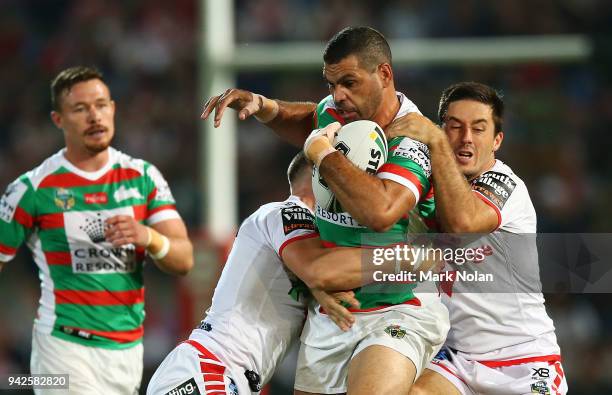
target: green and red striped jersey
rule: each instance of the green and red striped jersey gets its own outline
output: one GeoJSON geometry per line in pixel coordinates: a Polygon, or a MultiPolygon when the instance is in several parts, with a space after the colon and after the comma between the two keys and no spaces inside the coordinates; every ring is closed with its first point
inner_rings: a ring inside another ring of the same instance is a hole
{"type": "Polygon", "coordinates": [[[179,218],[169,186],[159,171],[152,165],[142,160],[132,158],[110,147],[109,162],[97,172],[86,172],[77,168],[65,159],[63,150],[50,157],[39,166],[11,183],[0,200],[0,261],[11,261],[20,245],[26,242],[38,267],[41,284],[41,298],[35,325],[35,329],[63,339],[91,346],[113,349],[127,348],[142,342],[144,313],[143,265],[146,251],[131,244],[116,248],[104,239],[105,220],[116,215],[129,215],[148,225],[170,219],[179,218]]]}
{"type": "MultiPolygon", "coordinates": [[[[319,206],[316,207],[316,223],[323,243],[328,246],[385,246],[407,242],[407,233],[428,233],[434,225],[434,209],[433,190],[431,182],[431,167],[429,151],[426,145],[406,137],[395,137],[388,142],[389,149],[387,161],[378,170],[377,177],[399,183],[412,191],[417,201],[416,207],[402,218],[388,231],[374,234],[372,230],[360,224],[347,212],[334,212],[328,211],[319,206]]],[[[379,284],[369,284],[355,291],[355,296],[361,303],[361,310],[369,310],[413,301],[415,284],[379,284]]],[[[321,128],[333,122],[346,123],[337,112],[332,96],[328,96],[317,105],[314,128],[321,128]]],[[[395,118],[397,118],[412,112],[420,113],[416,105],[401,93],[397,92],[400,108],[395,118]]]]}

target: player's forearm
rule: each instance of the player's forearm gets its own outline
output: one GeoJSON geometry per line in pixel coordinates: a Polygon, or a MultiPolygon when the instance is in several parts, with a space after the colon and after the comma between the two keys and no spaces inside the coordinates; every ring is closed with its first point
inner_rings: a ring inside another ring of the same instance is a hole
{"type": "Polygon", "coordinates": [[[161,270],[169,274],[180,275],[186,275],[192,268],[194,263],[193,256],[193,248],[191,243],[188,238],[168,237],[170,245],[167,255],[160,259],[154,259],[154,261],[161,270]]]}
{"type": "Polygon", "coordinates": [[[274,119],[264,124],[275,132],[283,140],[293,145],[301,148],[310,132],[313,130],[313,120],[317,104],[308,102],[290,102],[275,100],[278,105],[278,112],[274,119]]]}
{"type": "Polygon", "coordinates": [[[348,212],[361,224],[375,231],[384,231],[391,227],[400,218],[392,211],[393,203],[386,192],[386,187],[382,180],[359,169],[355,166],[339,152],[334,152],[323,159],[319,169],[322,176],[341,204],[343,209],[348,212]]]}
{"type": "Polygon", "coordinates": [[[440,134],[430,142],[429,146],[431,158],[433,181],[434,186],[437,217],[441,224],[444,231],[458,233],[479,231],[474,228],[479,209],[477,199],[474,195],[465,177],[460,171],[456,163],[455,156],[445,135],[440,134]]]}
{"type": "Polygon", "coordinates": [[[364,278],[368,260],[367,255],[367,250],[361,250],[357,248],[333,248],[327,250],[310,264],[309,277],[305,282],[311,288],[315,288],[330,291],[354,289],[364,285],[364,278]]]}
{"type": "Polygon", "coordinates": [[[0,272],[1,272],[5,264],[5,262],[0,261],[0,272]]]}
{"type": "Polygon", "coordinates": [[[310,288],[316,288],[328,291],[335,291],[353,289],[375,282],[376,273],[385,274],[391,274],[399,272],[425,272],[433,270],[439,262],[425,260],[417,264],[411,260],[401,260],[404,258],[394,256],[389,259],[383,259],[380,253],[382,247],[377,249],[341,248],[332,248],[311,263],[311,277],[307,283],[310,288]],[[380,252],[375,256],[375,251],[380,252]]]}

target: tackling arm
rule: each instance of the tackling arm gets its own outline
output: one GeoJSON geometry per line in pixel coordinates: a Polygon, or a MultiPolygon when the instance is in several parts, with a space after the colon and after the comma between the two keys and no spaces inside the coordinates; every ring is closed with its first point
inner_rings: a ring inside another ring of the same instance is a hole
{"type": "Polygon", "coordinates": [[[358,288],[374,281],[374,273],[379,271],[383,273],[394,273],[398,271],[428,271],[434,269],[439,262],[431,261],[422,262],[415,269],[414,262],[407,261],[385,260],[375,265],[374,249],[365,249],[344,247],[324,248],[319,238],[308,238],[293,242],[283,249],[281,258],[288,268],[312,289],[320,289],[328,291],[335,291],[358,288]]]}
{"type": "Polygon", "coordinates": [[[433,182],[434,186],[437,216],[444,230],[453,233],[490,233],[499,226],[497,214],[493,208],[481,200],[471,188],[455,162],[454,154],[445,135],[440,131],[436,138],[432,139],[429,145],[431,155],[433,182]]]}
{"type": "Polygon", "coordinates": [[[394,121],[386,131],[389,137],[406,136],[422,142],[428,146],[431,157],[431,163],[436,205],[436,213],[444,231],[455,233],[488,233],[496,229],[498,225],[498,217],[494,209],[477,197],[456,164],[455,155],[444,132],[436,125],[427,118],[419,114],[410,113],[394,121]]]}

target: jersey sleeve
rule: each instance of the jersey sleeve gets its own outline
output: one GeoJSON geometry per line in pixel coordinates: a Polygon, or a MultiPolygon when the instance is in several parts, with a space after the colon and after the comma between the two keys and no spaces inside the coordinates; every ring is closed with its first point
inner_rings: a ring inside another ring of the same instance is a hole
{"type": "Polygon", "coordinates": [[[154,166],[149,164],[146,170],[148,180],[147,203],[147,211],[146,222],[149,226],[162,221],[172,219],[181,219],[177,211],[175,201],[168,184],[158,169],[154,166]]]}
{"type": "Polygon", "coordinates": [[[397,137],[390,140],[389,147],[388,159],[378,171],[377,176],[382,179],[387,179],[398,183],[406,187],[412,191],[415,196],[416,202],[419,202],[430,189],[431,164],[429,151],[426,145],[406,137],[397,137]]]}
{"type": "Polygon", "coordinates": [[[33,189],[27,178],[21,177],[9,185],[0,199],[0,262],[7,262],[13,259],[19,247],[30,235],[34,228],[35,205],[33,189]]]}
{"type": "Polygon", "coordinates": [[[494,171],[489,171],[484,173],[472,182],[472,188],[475,194],[488,205],[495,210],[498,218],[498,224],[497,228],[507,227],[509,231],[524,232],[535,232],[535,211],[532,206],[526,186],[521,181],[517,182],[511,175],[502,172],[494,171]]]}
{"type": "Polygon", "coordinates": [[[288,202],[278,209],[271,212],[268,216],[266,223],[271,240],[272,247],[278,254],[281,258],[283,249],[292,242],[302,239],[319,236],[316,230],[314,214],[307,208],[294,203],[288,202]]]}

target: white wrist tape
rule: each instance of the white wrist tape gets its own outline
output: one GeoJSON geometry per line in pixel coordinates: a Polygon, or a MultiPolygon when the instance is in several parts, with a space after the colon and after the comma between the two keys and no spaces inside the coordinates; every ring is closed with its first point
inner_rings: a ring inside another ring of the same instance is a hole
{"type": "Polygon", "coordinates": [[[163,242],[162,247],[156,254],[151,254],[152,258],[156,260],[160,260],[166,257],[170,249],[170,241],[166,236],[162,235],[160,235],[163,242]]]}
{"type": "Polygon", "coordinates": [[[257,94],[253,94],[254,100],[258,102],[260,106],[259,113],[255,113],[254,116],[259,122],[263,123],[267,123],[275,119],[279,111],[279,107],[278,103],[261,95],[257,94]],[[266,104],[270,104],[267,107],[266,104]]]}

